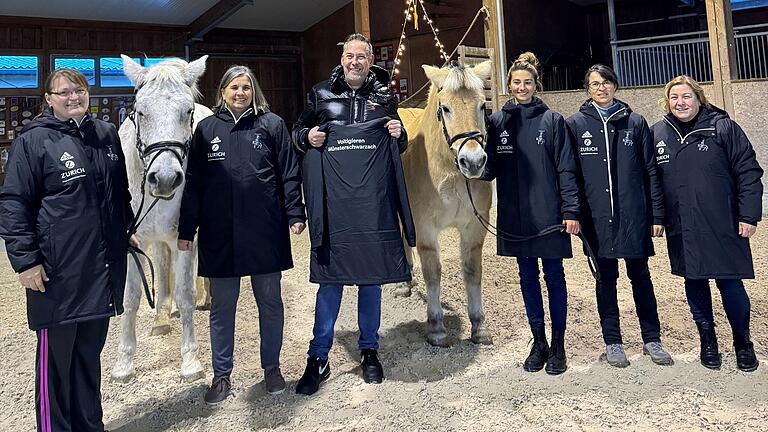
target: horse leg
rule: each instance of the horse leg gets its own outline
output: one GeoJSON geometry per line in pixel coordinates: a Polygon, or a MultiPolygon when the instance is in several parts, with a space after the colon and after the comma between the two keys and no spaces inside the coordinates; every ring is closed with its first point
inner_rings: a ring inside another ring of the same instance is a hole
{"type": "Polygon", "coordinates": [[[180,252],[174,249],[171,255],[174,263],[175,283],[174,292],[175,302],[180,315],[182,327],[181,350],[181,363],[180,374],[183,380],[188,382],[203,378],[205,374],[197,355],[198,351],[198,344],[195,337],[193,316],[195,309],[195,275],[193,271],[193,252],[180,252]]]}
{"type": "Polygon", "coordinates": [[[447,333],[443,321],[444,314],[440,300],[441,265],[440,261],[438,237],[439,232],[434,228],[429,229],[422,229],[420,236],[417,242],[417,248],[421,264],[424,279],[427,289],[427,294],[428,304],[427,315],[430,328],[427,338],[428,342],[434,346],[445,347],[448,345],[447,340],[447,333]]]}
{"type": "Polygon", "coordinates": [[[155,266],[157,279],[157,288],[155,304],[156,310],[156,314],[151,332],[151,336],[165,335],[171,331],[170,321],[172,306],[170,292],[171,288],[170,279],[171,274],[170,249],[163,243],[156,243],[154,249],[155,266]]]}
{"type": "Polygon", "coordinates": [[[460,248],[461,252],[463,277],[468,300],[468,312],[471,324],[471,339],[473,343],[486,345],[492,343],[490,332],[485,324],[485,317],[483,308],[481,287],[482,273],[482,252],[485,235],[485,230],[477,221],[472,220],[460,232],[460,248]]]}
{"type": "MultiPolygon", "coordinates": [[[[412,288],[416,285],[413,278],[411,280],[395,284],[394,297],[410,297],[412,293],[412,288]]],[[[406,240],[403,239],[405,255],[408,264],[412,275],[413,276],[413,248],[408,245],[406,240]]]]}
{"type": "Polygon", "coordinates": [[[195,280],[195,292],[196,296],[195,303],[197,310],[208,311],[211,307],[210,284],[208,278],[198,277],[195,280]]]}
{"type": "Polygon", "coordinates": [[[133,361],[137,344],[136,335],[136,316],[142,297],[141,282],[137,268],[132,260],[129,258],[127,273],[126,284],[123,301],[124,312],[120,318],[120,325],[121,329],[119,339],[119,343],[116,360],[111,373],[111,380],[118,382],[129,382],[135,375],[135,371],[133,361]]]}

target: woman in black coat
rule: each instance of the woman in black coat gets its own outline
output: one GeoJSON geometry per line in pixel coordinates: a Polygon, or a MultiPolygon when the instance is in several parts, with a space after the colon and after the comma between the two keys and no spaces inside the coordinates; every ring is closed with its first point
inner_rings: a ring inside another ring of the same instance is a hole
{"type": "Polygon", "coordinates": [[[109,318],[122,313],[127,260],[127,230],[132,217],[124,156],[115,126],[89,116],[89,87],[86,79],[79,71],[60,69],[51,73],[45,83],[45,99],[49,108],[25,126],[20,136],[13,142],[7,166],[7,175],[0,197],[0,234],[5,241],[9,260],[26,292],[28,321],[38,338],[35,389],[38,430],[103,431],[100,385],[101,381],[100,355],[107,337],[109,318]]]}
{"type": "Polygon", "coordinates": [[[244,66],[232,66],[224,75],[219,86],[218,102],[213,115],[201,121],[195,132],[190,152],[180,213],[178,248],[184,251],[190,251],[195,233],[199,229],[199,275],[211,278],[211,310],[210,317],[212,360],[214,375],[212,384],[204,399],[207,404],[215,405],[225,400],[230,393],[233,362],[235,311],[240,289],[240,277],[249,276],[259,313],[261,364],[264,371],[266,389],[271,394],[281,393],[286,387],[279,366],[279,357],[282,344],[284,316],[280,282],[282,271],[293,267],[288,230],[298,235],[303,231],[306,218],[300,188],[300,175],[297,157],[283,119],[268,111],[268,105],[251,70],[244,66]]]}
{"type": "Polygon", "coordinates": [[[608,363],[619,368],[630,365],[622,344],[617,297],[618,258],[624,259],[631,284],[644,345],[643,350],[656,364],[669,365],[673,360],[661,343],[657,305],[648,265],[648,257],[655,255],[651,236],[662,236],[664,211],[661,187],[658,178],[649,128],[644,118],[631,110],[629,106],[614,97],[619,84],[613,69],[603,65],[594,65],[586,72],[585,83],[590,97],[567,122],[572,137],[578,150],[579,175],[584,194],[583,209],[581,216],[582,230],[596,255],[601,278],[596,285],[597,303],[608,363]]]}
{"type": "Polygon", "coordinates": [[[750,302],[741,279],[754,279],[754,273],[749,239],[755,232],[757,223],[761,219],[762,177],[763,172],[756,159],[755,151],[741,128],[723,111],[709,104],[700,85],[690,77],[679,76],[667,83],[661,104],[667,115],[652,128],[658,166],[663,185],[666,208],[665,226],[672,273],[685,278],[686,296],[701,339],[700,363],[709,368],[719,369],[721,362],[715,331],[709,279],[715,279],[733,334],[733,342],[737,357],[737,367],[744,371],[756,371],[758,363],[749,334],[750,302]]]}
{"type": "Polygon", "coordinates": [[[499,231],[519,236],[531,236],[553,225],[565,224],[565,232],[558,231],[542,237],[522,242],[509,241],[501,235],[497,238],[497,255],[517,257],[523,299],[534,340],[531,351],[523,366],[524,370],[531,372],[540,371],[545,365],[548,374],[562,374],[567,368],[564,345],[567,311],[567,292],[562,259],[572,257],[570,235],[579,233],[579,202],[575,160],[563,117],[548,108],[535,94],[542,88],[538,71],[538,59],[531,53],[527,52],[520,55],[510,68],[508,84],[514,99],[506,103],[502,110],[491,115],[488,130],[488,161],[484,180],[497,180],[498,202],[497,226],[499,231]],[[545,333],[543,303],[539,278],[539,257],[542,264],[549,297],[549,307],[552,324],[552,346],[550,351],[545,333]]]}

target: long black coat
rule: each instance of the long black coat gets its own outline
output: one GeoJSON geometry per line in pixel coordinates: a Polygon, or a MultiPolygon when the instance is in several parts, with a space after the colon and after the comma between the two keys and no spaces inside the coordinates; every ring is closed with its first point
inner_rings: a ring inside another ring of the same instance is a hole
{"type": "Polygon", "coordinates": [[[310,281],[316,283],[336,283],[348,285],[362,285],[392,283],[411,280],[411,272],[405,256],[401,233],[401,224],[408,244],[415,247],[415,229],[408,200],[404,174],[396,140],[390,136],[384,125],[389,119],[382,118],[372,121],[350,125],[328,124],[321,129],[328,134],[327,144],[321,148],[308,149],[303,161],[304,189],[307,202],[311,243],[310,281]]]}
{"type": "Polygon", "coordinates": [[[236,123],[229,110],[225,108],[201,121],[196,129],[190,151],[179,223],[179,239],[192,240],[199,226],[199,275],[207,277],[239,277],[248,275],[271,273],[293,268],[288,228],[295,223],[306,221],[300,187],[301,180],[297,157],[283,120],[272,112],[254,114],[250,109],[236,123]]]}
{"type": "Polygon", "coordinates": [[[21,272],[41,263],[50,280],[44,283],[46,291],[41,292],[26,289],[28,324],[33,330],[122,314],[127,260],[127,229],[132,217],[124,157],[115,125],[85,116],[79,127],[73,120],[62,122],[46,111],[28,124],[12,145],[6,169],[7,173],[0,197],[0,235],[4,238],[10,263],[15,271],[21,272]]]}
{"type": "MultiPolygon", "coordinates": [[[[539,99],[535,98],[529,105],[519,105],[511,101],[506,103],[502,110],[491,115],[488,127],[488,158],[484,180],[496,179],[498,200],[497,226],[499,230],[515,235],[526,236],[533,235],[550,226],[562,223],[564,219],[577,220],[579,215],[579,201],[575,159],[563,117],[551,110],[539,99]]],[[[546,236],[523,242],[512,242],[497,236],[497,254],[506,256],[556,258],[570,258],[572,254],[570,235],[563,232],[556,232],[546,236]]]]}
{"type": "Polygon", "coordinates": [[[597,256],[601,258],[644,258],[654,255],[652,239],[652,224],[662,225],[664,218],[663,196],[655,161],[653,144],[647,123],[643,117],[631,111],[629,106],[621,102],[621,107],[604,122],[592,101],[588,99],[581,107],[579,112],[568,118],[566,122],[575,145],[579,170],[579,179],[584,196],[580,220],[584,234],[597,256]]]}
{"type": "Polygon", "coordinates": [[[728,279],[755,278],[749,240],[738,235],[738,223],[743,222],[755,225],[761,220],[761,203],[763,188],[761,180],[763,172],[756,159],[755,151],[741,128],[722,111],[716,108],[702,107],[693,130],[682,137],[670,114],[653,126],[652,130],[667,211],[665,221],[668,251],[673,274],[693,279],[723,278],[728,279]]]}

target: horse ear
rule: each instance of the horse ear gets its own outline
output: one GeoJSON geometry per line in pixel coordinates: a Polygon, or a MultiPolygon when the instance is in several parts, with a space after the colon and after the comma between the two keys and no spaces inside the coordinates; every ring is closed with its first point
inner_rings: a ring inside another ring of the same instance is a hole
{"type": "Polygon", "coordinates": [[[134,85],[137,88],[141,86],[144,82],[146,74],[146,69],[136,62],[131,58],[121,53],[121,57],[123,61],[123,67],[124,73],[134,85]]]}
{"type": "Polygon", "coordinates": [[[199,77],[203,75],[205,71],[206,67],[206,61],[209,55],[204,55],[198,59],[193,61],[189,63],[185,69],[184,74],[184,79],[187,85],[191,87],[196,84],[199,77]]]}
{"type": "Polygon", "coordinates": [[[442,88],[446,78],[449,72],[447,69],[443,69],[427,65],[421,65],[428,79],[438,88],[442,88]]]}
{"type": "Polygon", "coordinates": [[[493,63],[489,59],[478,64],[471,68],[473,73],[482,79],[485,80],[490,78],[492,74],[493,63]]]}

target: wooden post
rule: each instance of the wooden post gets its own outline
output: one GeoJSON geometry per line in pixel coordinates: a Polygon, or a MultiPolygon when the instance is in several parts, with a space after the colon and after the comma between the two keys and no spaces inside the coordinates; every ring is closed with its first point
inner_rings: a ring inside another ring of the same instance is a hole
{"type": "Polygon", "coordinates": [[[486,48],[492,49],[494,66],[496,81],[495,85],[496,91],[494,99],[494,111],[499,110],[502,99],[506,101],[506,97],[498,97],[507,95],[506,76],[507,65],[506,54],[506,48],[504,30],[504,24],[502,0],[483,0],[483,6],[487,13],[488,18],[485,22],[484,29],[485,44],[486,48]]]}
{"type": "Polygon", "coordinates": [[[706,7],[709,42],[713,73],[714,95],[714,104],[723,108],[733,119],[735,114],[733,101],[732,86],[732,80],[736,78],[736,69],[731,67],[735,60],[735,54],[731,7],[731,0],[706,0],[706,7]]]}
{"type": "Polygon", "coordinates": [[[608,13],[610,34],[610,39],[612,58],[613,68],[616,74],[620,77],[622,76],[618,60],[617,51],[617,30],[615,12],[615,7],[614,0],[607,0],[608,13]]]}
{"type": "Polygon", "coordinates": [[[371,38],[370,29],[369,0],[354,0],[354,9],[355,31],[364,35],[370,39],[371,38]]]}

